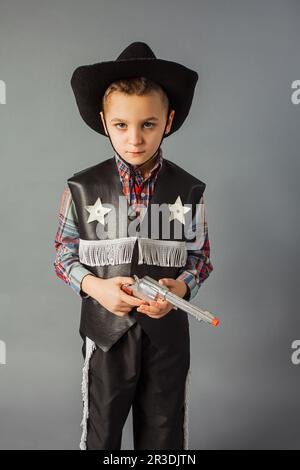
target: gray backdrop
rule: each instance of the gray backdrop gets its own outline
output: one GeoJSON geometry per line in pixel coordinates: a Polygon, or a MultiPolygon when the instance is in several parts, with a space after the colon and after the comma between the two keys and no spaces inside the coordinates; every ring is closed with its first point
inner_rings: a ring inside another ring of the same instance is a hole
{"type": "MultiPolygon", "coordinates": [[[[1,305],[0,338],[6,346],[6,364],[0,365],[0,449],[78,449],[81,432],[81,340],[79,335],[80,299],[54,273],[54,238],[58,223],[59,202],[68,177],[75,172],[113,156],[109,141],[86,126],[79,116],[70,85],[71,72],[79,65],[115,59],[129,43],[139,40],[147,42],[158,57],[180,62],[198,71],[200,76],[189,118],[179,132],[163,143],[164,155],[207,183],[206,206],[214,270],[193,301],[221,317],[220,327],[215,329],[191,319],[192,382],[190,392],[190,449],[300,449],[300,366],[292,362],[292,342],[300,338],[300,325],[297,299],[299,247],[298,189],[299,183],[300,105],[292,102],[292,83],[300,78],[300,1],[248,0],[156,1],[0,0],[0,78],[6,85],[6,103],[0,105],[1,197],[1,305]]],[[[123,450],[132,448],[130,414],[123,435],[123,450]]]]}

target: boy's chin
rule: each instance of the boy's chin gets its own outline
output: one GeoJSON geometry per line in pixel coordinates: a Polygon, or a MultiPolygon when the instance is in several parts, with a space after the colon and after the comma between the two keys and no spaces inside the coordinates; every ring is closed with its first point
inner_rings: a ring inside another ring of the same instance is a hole
{"type": "Polygon", "coordinates": [[[140,155],[134,155],[126,153],[125,153],[124,157],[123,155],[124,160],[131,164],[140,164],[146,161],[148,158],[146,155],[146,153],[144,153],[140,155]]]}

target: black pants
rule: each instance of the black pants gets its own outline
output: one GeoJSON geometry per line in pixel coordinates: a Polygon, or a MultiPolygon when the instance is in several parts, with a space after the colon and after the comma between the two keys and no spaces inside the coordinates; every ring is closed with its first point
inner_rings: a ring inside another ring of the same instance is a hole
{"type": "Polygon", "coordinates": [[[89,415],[87,422],[86,449],[90,450],[97,449],[117,450],[121,448],[122,430],[132,405],[134,449],[146,449],[150,450],[161,449],[184,449],[184,432],[186,380],[190,365],[190,354],[189,341],[165,346],[159,349],[153,345],[139,324],[135,323],[112,347],[109,351],[104,352],[98,347],[94,350],[89,363],[89,387],[88,391],[89,415]]]}

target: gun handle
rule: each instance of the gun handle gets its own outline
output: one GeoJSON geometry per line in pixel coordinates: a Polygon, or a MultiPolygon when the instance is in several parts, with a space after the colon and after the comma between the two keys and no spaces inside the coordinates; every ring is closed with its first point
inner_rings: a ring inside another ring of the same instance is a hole
{"type": "Polygon", "coordinates": [[[130,287],[130,284],[123,284],[122,283],[121,288],[125,293],[129,295],[133,295],[132,290],[130,287]]]}

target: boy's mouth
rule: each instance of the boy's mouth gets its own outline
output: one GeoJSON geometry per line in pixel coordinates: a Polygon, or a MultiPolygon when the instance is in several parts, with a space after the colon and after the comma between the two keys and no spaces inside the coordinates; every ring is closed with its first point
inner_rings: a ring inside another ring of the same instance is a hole
{"type": "Polygon", "coordinates": [[[144,153],[144,151],[139,151],[141,152],[128,152],[133,155],[138,155],[144,153]]]}

